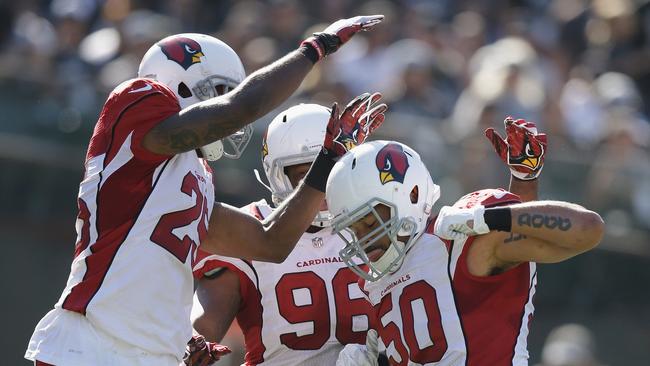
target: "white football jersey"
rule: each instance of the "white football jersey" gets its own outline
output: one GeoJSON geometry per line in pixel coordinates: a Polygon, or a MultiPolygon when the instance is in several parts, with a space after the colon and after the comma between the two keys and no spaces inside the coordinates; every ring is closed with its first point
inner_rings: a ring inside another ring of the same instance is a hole
{"type": "MultiPolygon", "coordinates": [[[[316,233],[305,233],[285,261],[280,264],[244,260],[214,255],[200,258],[194,268],[196,276],[213,272],[225,267],[239,274],[242,302],[237,319],[244,333],[246,346],[246,365],[334,365],[344,345],[350,343],[364,343],[372,309],[357,285],[358,277],[340,260],[338,252],[344,245],[343,241],[327,227],[316,233]]],[[[265,201],[260,201],[243,208],[260,219],[269,215],[272,209],[265,201]]],[[[195,297],[195,306],[201,306],[195,297]]]]}
{"type": "Polygon", "coordinates": [[[133,79],[118,86],[108,99],[95,129],[88,151],[85,176],[80,186],[78,199],[77,240],[75,255],[67,285],[55,307],[83,314],[96,327],[116,338],[153,354],[171,354],[180,359],[191,336],[190,314],[193,290],[192,261],[201,238],[207,233],[207,226],[214,202],[214,189],[210,166],[193,151],[168,157],[151,153],[141,147],[141,140],[149,129],[180,109],[173,92],[163,85],[148,79],[133,79]]]}
{"type": "Polygon", "coordinates": [[[466,347],[460,320],[456,307],[448,269],[448,253],[446,245],[438,237],[428,234],[423,234],[407,253],[401,266],[397,271],[374,282],[358,281],[375,310],[377,331],[386,348],[386,354],[393,365],[443,365],[448,366],[465,365],[466,355],[466,347]]]}

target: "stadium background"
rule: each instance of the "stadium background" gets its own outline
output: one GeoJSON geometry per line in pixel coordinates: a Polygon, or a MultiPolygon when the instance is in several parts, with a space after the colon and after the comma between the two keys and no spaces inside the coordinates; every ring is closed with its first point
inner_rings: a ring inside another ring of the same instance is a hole
{"type": "MultiPolygon", "coordinates": [[[[650,123],[650,6],[646,0],[520,0],[464,1],[441,0],[363,1],[341,0],[316,1],[98,0],[26,0],[0,2],[0,227],[2,247],[2,312],[4,326],[1,350],[3,365],[27,365],[21,358],[34,325],[56,301],[66,281],[74,244],[75,200],[82,171],[86,145],[103,102],[113,86],[135,75],[139,60],[150,45],[167,34],[185,31],[212,33],[228,43],[240,54],[248,73],[295,48],[304,35],[322,28],[318,24],[357,14],[386,14],[386,20],[373,31],[357,37],[338,53],[316,67],[300,89],[282,108],[298,102],[344,102],[360,92],[377,90],[383,93],[391,109],[378,137],[402,140],[420,152],[442,190],[441,204],[450,203],[465,192],[484,187],[506,186],[508,174],[481,133],[488,125],[500,128],[507,113],[535,121],[550,135],[547,162],[541,181],[541,198],[571,200],[598,211],[608,224],[605,240],[596,250],[558,265],[540,265],[536,309],[529,338],[532,364],[557,365],[563,355],[595,354],[601,365],[650,365],[650,123]],[[552,328],[568,322],[578,323],[586,328],[569,327],[555,333],[543,353],[544,342],[552,328]]],[[[241,205],[267,195],[253,177],[252,168],[259,168],[260,135],[274,113],[255,123],[256,136],[240,161],[220,161],[215,164],[217,200],[241,205]]],[[[156,281],[154,272],[150,277],[133,281],[156,281]]]]}

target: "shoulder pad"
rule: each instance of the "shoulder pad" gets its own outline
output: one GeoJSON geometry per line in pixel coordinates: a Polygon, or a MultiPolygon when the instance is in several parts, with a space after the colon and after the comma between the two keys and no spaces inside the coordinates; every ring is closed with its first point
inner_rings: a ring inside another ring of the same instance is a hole
{"type": "Polygon", "coordinates": [[[498,188],[496,189],[484,189],[470,193],[460,198],[453,206],[460,208],[469,208],[474,206],[480,204],[486,207],[493,207],[522,202],[519,196],[503,189],[498,188]]]}

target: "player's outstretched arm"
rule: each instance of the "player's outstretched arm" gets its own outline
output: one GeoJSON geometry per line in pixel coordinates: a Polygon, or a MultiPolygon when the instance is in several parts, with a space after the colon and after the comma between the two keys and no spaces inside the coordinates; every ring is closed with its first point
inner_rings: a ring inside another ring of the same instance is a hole
{"type": "Polygon", "coordinates": [[[239,258],[280,263],[286,258],[302,235],[309,226],[319,209],[325,193],[302,183],[290,198],[286,200],[268,217],[263,221],[234,207],[221,203],[216,204],[211,215],[207,237],[201,242],[201,248],[206,251],[215,254],[239,258]]]}
{"type": "Polygon", "coordinates": [[[483,235],[479,238],[484,242],[489,241],[495,244],[494,248],[495,259],[502,263],[518,263],[528,261],[547,263],[559,262],[594,248],[600,241],[604,233],[604,223],[600,215],[576,204],[558,201],[536,201],[486,209],[479,205],[468,209],[449,207],[441,209],[435,229],[436,234],[447,239],[458,239],[468,235],[483,235]]]}
{"type": "MultiPolygon", "coordinates": [[[[533,261],[545,263],[562,261],[594,248],[601,240],[604,234],[604,223],[599,214],[576,204],[558,201],[539,201],[513,205],[509,207],[488,209],[486,211],[493,210],[493,214],[488,211],[487,215],[498,216],[510,209],[510,232],[524,236],[520,243],[497,246],[496,257],[504,261],[533,261]]],[[[494,226],[501,219],[491,219],[494,226]]]]}
{"type": "Polygon", "coordinates": [[[374,16],[359,16],[337,21],[321,32],[303,41],[299,49],[248,76],[241,84],[230,93],[198,103],[181,111],[162,122],[147,133],[142,142],[144,148],[154,153],[171,155],[196,149],[230,135],[264,115],[282,103],[297,89],[304,78],[318,60],[335,51],[359,31],[368,29],[381,21],[384,16],[376,15],[374,16]]]}
{"type": "Polygon", "coordinates": [[[502,138],[492,127],[485,130],[485,135],[493,146],[495,151],[499,157],[510,169],[511,173],[509,191],[519,196],[523,202],[536,200],[538,195],[538,178],[543,168],[547,145],[547,139],[546,134],[538,132],[536,124],[522,119],[515,119],[509,116],[504,121],[506,139],[502,138]]]}
{"type": "Polygon", "coordinates": [[[382,124],[387,106],[383,104],[375,105],[382,96],[378,93],[366,93],[353,99],[340,114],[337,103],[333,104],[326,132],[323,148],[313,163],[305,178],[291,196],[262,221],[233,207],[220,203],[216,204],[210,218],[208,233],[200,246],[207,252],[234,257],[264,261],[281,262],[286,258],[304,232],[311,224],[325,197],[325,188],[329,174],[337,159],[344,155],[348,150],[364,142],[368,135],[382,124]]]}
{"type": "Polygon", "coordinates": [[[232,271],[225,268],[213,278],[203,277],[197,282],[196,295],[200,305],[199,309],[193,310],[192,315],[193,327],[196,333],[203,335],[205,339],[211,342],[221,342],[236,316],[242,300],[241,298],[239,276],[232,271]]]}

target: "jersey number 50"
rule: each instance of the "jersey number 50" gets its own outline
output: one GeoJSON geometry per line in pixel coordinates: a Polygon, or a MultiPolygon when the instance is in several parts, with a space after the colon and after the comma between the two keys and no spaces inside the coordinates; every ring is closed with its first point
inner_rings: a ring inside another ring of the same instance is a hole
{"type": "MultiPolygon", "coordinates": [[[[408,359],[419,364],[425,364],[440,361],[447,350],[448,346],[442,325],[442,320],[436,296],[436,290],[424,280],[420,280],[405,287],[399,297],[399,311],[402,321],[402,332],[394,321],[390,321],[384,325],[382,318],[393,310],[392,292],[383,297],[379,306],[379,327],[378,332],[388,350],[391,342],[400,359],[399,363],[388,351],[388,355],[391,365],[408,365],[408,359]],[[426,325],[426,334],[430,344],[424,348],[420,348],[417,338],[426,338],[416,336],[415,322],[426,325]],[[414,314],[413,303],[422,301],[418,310],[424,309],[424,314],[414,314]],[[402,342],[401,332],[402,333],[408,350],[402,342]]],[[[396,318],[398,314],[392,314],[388,317],[396,318]]]]}

